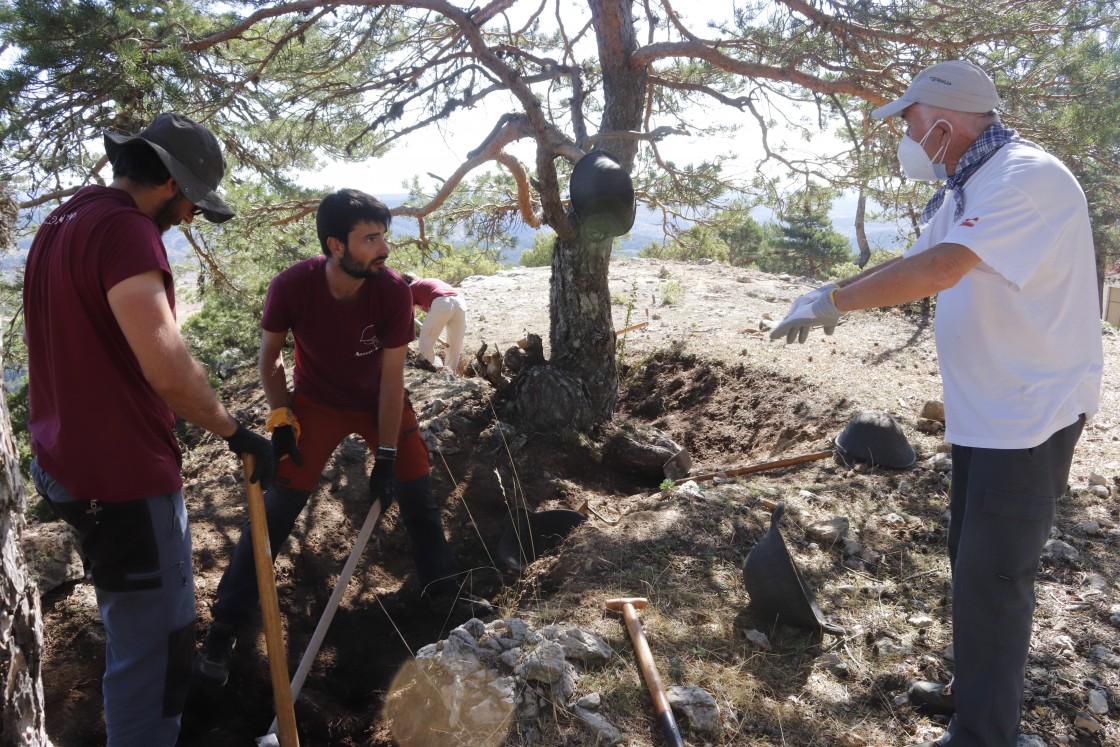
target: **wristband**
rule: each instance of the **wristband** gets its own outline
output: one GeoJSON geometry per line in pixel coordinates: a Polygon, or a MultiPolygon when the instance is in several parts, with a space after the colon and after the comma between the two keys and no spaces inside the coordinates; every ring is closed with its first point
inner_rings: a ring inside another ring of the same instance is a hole
{"type": "Polygon", "coordinates": [[[279,407],[270,411],[266,424],[266,431],[273,432],[276,427],[285,426],[290,426],[293,430],[295,436],[298,439],[301,433],[299,422],[295,416],[288,407],[279,407]]]}
{"type": "Polygon", "coordinates": [[[375,456],[375,459],[384,459],[395,460],[397,456],[397,447],[378,446],[375,456]]]}

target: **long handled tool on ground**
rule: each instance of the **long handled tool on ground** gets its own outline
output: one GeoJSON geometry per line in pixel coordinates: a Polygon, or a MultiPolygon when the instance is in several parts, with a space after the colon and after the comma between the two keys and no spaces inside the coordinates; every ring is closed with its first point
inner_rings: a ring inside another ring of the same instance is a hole
{"type": "MultiPolygon", "coordinates": [[[[292,679],[290,687],[290,697],[293,702],[298,696],[315,659],[360,558],[363,553],[381,513],[381,503],[379,499],[371,507],[361,528],[352,550],[344,566],[298,667],[292,679]]],[[[281,716],[279,709],[267,734],[257,740],[258,747],[269,747],[276,744],[275,736],[281,716]]]]}
{"type": "Polygon", "coordinates": [[[792,466],[806,462],[824,459],[834,454],[834,450],[826,450],[813,453],[780,459],[756,464],[743,467],[705,473],[675,480],[675,484],[680,485],[690,481],[701,481],[710,480],[719,477],[730,477],[792,466]]]}
{"type": "Polygon", "coordinates": [[[628,630],[637,655],[640,668],[654,703],[657,716],[667,743],[671,747],[685,747],[666,695],[663,688],[639,619],[636,610],[648,607],[648,600],[644,598],[619,598],[610,600],[605,603],[607,609],[622,612],[628,630]]]}
{"type": "Polygon", "coordinates": [[[298,747],[299,743],[295,719],[293,701],[288,685],[285,645],[280,617],[263,495],[260,483],[251,481],[250,477],[255,467],[255,458],[246,453],[243,457],[243,470],[246,487],[257,579],[273,690],[274,705],[279,721],[279,743],[281,747],[298,747]]]}

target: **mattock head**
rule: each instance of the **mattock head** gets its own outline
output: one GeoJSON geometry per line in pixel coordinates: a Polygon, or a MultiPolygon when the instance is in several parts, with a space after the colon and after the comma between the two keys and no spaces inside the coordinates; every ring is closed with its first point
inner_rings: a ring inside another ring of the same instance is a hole
{"type": "Polygon", "coordinates": [[[622,611],[628,603],[636,610],[645,609],[648,605],[648,599],[644,598],[618,598],[608,600],[604,603],[607,609],[617,611],[622,611]]]}

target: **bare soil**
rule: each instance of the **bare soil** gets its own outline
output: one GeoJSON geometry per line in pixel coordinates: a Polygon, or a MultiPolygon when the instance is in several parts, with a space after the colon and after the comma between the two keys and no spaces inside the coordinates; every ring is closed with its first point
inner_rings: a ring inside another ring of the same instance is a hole
{"type": "MultiPolygon", "coordinates": [[[[719,484],[705,483],[700,499],[660,492],[657,479],[629,474],[602,462],[593,441],[540,434],[519,422],[485,380],[408,369],[409,390],[424,425],[437,409],[442,449],[432,454],[436,496],[444,501],[444,524],[470,591],[495,601],[503,616],[584,626],[604,636],[617,654],[604,672],[588,673],[578,693],[601,692],[604,716],[623,729],[631,746],[662,743],[621,622],[601,606],[611,596],[645,596],[651,601],[642,618],[665,684],[698,684],[717,698],[725,731],[714,741],[685,735],[691,745],[907,745],[937,736],[944,724],[896,702],[911,678],[945,676],[952,668],[942,655],[950,640],[945,549],[947,476],[927,465],[941,439],[914,429],[923,402],[941,398],[931,320],[919,307],[850,315],[831,337],[817,335],[804,345],[772,344],[762,328],[807,287],[793,279],[711,264],[626,260],[614,262],[610,275],[616,329],[648,322],[620,338],[622,384],[618,417],[648,423],[691,451],[694,474],[826,449],[854,411],[886,410],[898,416],[921,459],[912,470],[851,470],[830,459],[719,484]],[[741,635],[752,621],[740,571],[744,557],[769,525],[759,498],[787,501],[786,542],[825,612],[848,631],[843,638],[815,638],[789,630],[772,631],[772,649],[756,650],[741,635]],[[510,506],[523,502],[533,509],[590,507],[591,516],[560,549],[516,573],[496,558],[510,506]],[[874,552],[858,559],[805,540],[802,526],[835,515],[847,516],[860,543],[874,552]]],[[[1105,333],[1106,377],[1101,412],[1082,438],[1055,534],[1081,551],[1079,562],[1043,567],[1023,728],[1049,745],[1120,744],[1120,726],[1111,715],[1096,715],[1097,732],[1073,726],[1091,688],[1105,690],[1114,713],[1120,706],[1120,669],[1099,651],[1120,655],[1120,629],[1108,623],[1120,590],[1120,518],[1116,503],[1088,492],[1091,473],[1120,484],[1120,337],[1105,333]],[[1091,520],[1101,527],[1095,535],[1076,528],[1091,520]]],[[[394,507],[377,528],[295,708],[303,745],[392,745],[380,708],[394,673],[420,646],[444,638],[462,619],[438,619],[419,600],[407,539],[394,507]]],[[[338,451],[275,567],[290,670],[294,672],[364,518],[368,459],[363,442],[352,436],[338,451]]],[[[48,732],[59,747],[105,744],[99,693],[104,641],[89,583],[77,583],[44,596],[48,732]]],[[[247,514],[239,470],[223,443],[186,427],[185,489],[192,523],[200,641],[209,619],[208,605],[247,514]]],[[[251,745],[272,720],[271,686],[260,626],[238,643],[230,684],[219,690],[194,688],[185,714],[180,746],[251,745]]],[[[548,269],[516,269],[462,283],[469,300],[468,344],[507,348],[528,331],[548,338],[548,269]]],[[[512,729],[504,744],[570,745],[593,744],[593,737],[557,704],[557,714],[531,731],[512,729]]],[[[253,370],[227,380],[221,395],[238,417],[260,426],[268,414],[253,370]]]]}

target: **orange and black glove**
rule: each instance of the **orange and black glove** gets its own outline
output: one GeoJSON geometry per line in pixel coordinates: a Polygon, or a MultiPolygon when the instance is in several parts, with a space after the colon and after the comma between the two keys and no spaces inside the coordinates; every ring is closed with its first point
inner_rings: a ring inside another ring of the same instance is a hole
{"type": "Polygon", "coordinates": [[[302,466],[303,462],[298,446],[298,440],[301,432],[298,420],[288,407],[281,407],[272,410],[269,415],[266,428],[272,433],[272,456],[274,469],[278,469],[280,461],[285,458],[291,458],[297,466],[302,466]]]}

